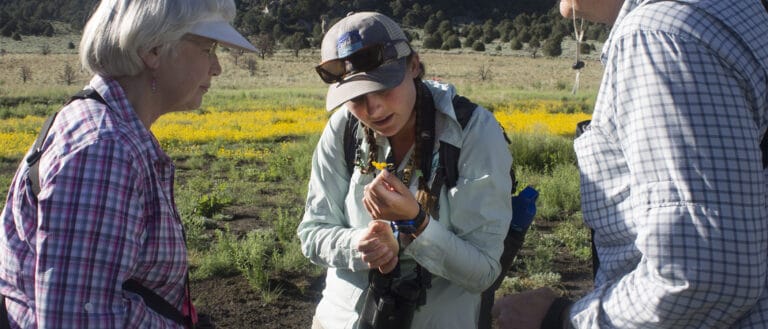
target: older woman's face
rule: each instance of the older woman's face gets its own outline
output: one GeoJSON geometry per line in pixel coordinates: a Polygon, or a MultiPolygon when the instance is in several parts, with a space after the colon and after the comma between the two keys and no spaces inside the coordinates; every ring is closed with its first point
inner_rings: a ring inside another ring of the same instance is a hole
{"type": "Polygon", "coordinates": [[[561,0],[559,6],[561,15],[567,18],[571,18],[575,10],[576,18],[583,18],[589,21],[608,24],[613,24],[624,1],[625,0],[561,0]]]}
{"type": "Polygon", "coordinates": [[[171,110],[186,110],[199,108],[202,102],[202,98],[211,86],[212,77],[220,74],[222,70],[216,54],[216,42],[211,39],[193,35],[185,35],[176,48],[176,53],[167,56],[157,73],[158,92],[162,92],[170,104],[171,110]]]}

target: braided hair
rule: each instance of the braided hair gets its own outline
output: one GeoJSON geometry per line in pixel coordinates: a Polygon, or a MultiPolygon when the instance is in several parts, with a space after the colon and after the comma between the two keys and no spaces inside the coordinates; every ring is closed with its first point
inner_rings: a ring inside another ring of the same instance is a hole
{"type": "MultiPolygon", "coordinates": [[[[434,141],[430,138],[423,138],[416,133],[414,142],[416,145],[407,164],[403,170],[401,179],[406,186],[410,187],[411,180],[416,174],[418,178],[418,189],[415,196],[417,201],[425,211],[431,212],[433,206],[437,201],[437,196],[432,196],[428,182],[429,177],[425,177],[424,173],[417,167],[421,162],[421,143],[431,143],[434,141]]],[[[361,120],[360,124],[363,126],[364,136],[364,141],[368,146],[368,152],[367,161],[364,163],[360,161],[361,150],[358,147],[357,154],[358,159],[356,163],[360,164],[360,169],[362,174],[367,174],[375,172],[373,162],[378,160],[378,154],[379,148],[376,142],[374,130],[366,125],[361,120]]],[[[412,129],[416,130],[423,125],[423,111],[433,109],[425,109],[421,101],[426,87],[418,76],[414,81],[416,92],[416,101],[414,105],[413,111],[415,111],[415,124],[412,129]]]]}

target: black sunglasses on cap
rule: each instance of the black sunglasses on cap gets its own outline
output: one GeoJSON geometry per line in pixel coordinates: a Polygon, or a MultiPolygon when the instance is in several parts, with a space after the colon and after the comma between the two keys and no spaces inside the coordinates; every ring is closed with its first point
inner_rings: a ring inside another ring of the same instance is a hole
{"type": "Polygon", "coordinates": [[[377,68],[385,63],[398,59],[398,53],[395,47],[397,44],[405,41],[397,41],[393,42],[376,44],[364,47],[345,57],[329,60],[318,65],[315,68],[323,81],[329,84],[342,81],[345,77],[351,74],[370,71],[377,68]]]}

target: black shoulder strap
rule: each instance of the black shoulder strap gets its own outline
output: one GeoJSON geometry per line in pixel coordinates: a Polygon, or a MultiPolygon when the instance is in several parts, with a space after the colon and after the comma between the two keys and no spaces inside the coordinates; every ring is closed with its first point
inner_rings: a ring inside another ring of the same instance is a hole
{"type": "Polygon", "coordinates": [[[354,170],[354,161],[358,146],[359,146],[360,142],[357,138],[358,120],[351,112],[347,111],[346,116],[347,122],[345,126],[344,134],[343,139],[344,146],[343,147],[345,162],[347,166],[347,173],[351,176],[354,170]]]}
{"type": "Polygon", "coordinates": [[[762,154],[762,162],[763,168],[768,168],[768,131],[763,137],[760,146],[762,154]]]}
{"type": "Polygon", "coordinates": [[[47,136],[51,126],[58,112],[55,112],[46,119],[38,136],[33,145],[33,152],[25,159],[30,169],[28,174],[31,184],[32,191],[35,196],[40,192],[39,173],[39,160],[43,153],[42,146],[44,141],[47,136]]]}
{"type": "MultiPolygon", "coordinates": [[[[44,123],[38,136],[33,145],[33,152],[25,160],[30,168],[28,173],[32,186],[33,195],[39,194],[41,188],[39,182],[39,160],[43,153],[42,146],[56,117],[59,112],[55,112],[49,116],[44,123]]],[[[86,88],[71,96],[66,104],[68,104],[75,100],[82,99],[93,99],[103,104],[107,103],[94,89],[86,88]]]]}
{"type": "Polygon", "coordinates": [[[432,94],[428,87],[424,83],[417,79],[417,88],[418,102],[421,109],[419,121],[422,122],[416,126],[416,139],[415,141],[416,147],[420,147],[419,154],[421,154],[419,168],[421,169],[423,177],[430,178],[432,173],[432,156],[434,148],[434,139],[436,135],[435,129],[436,111],[432,94]]]}
{"type": "Polygon", "coordinates": [[[452,101],[454,107],[454,111],[457,119],[463,129],[465,128],[472,116],[474,112],[478,105],[472,102],[465,97],[459,95],[455,95],[452,101]]]}
{"type": "Polygon", "coordinates": [[[10,320],[9,322],[8,316],[5,298],[3,295],[0,295],[0,329],[11,329],[10,324],[10,320]]]}
{"type": "MultiPolygon", "coordinates": [[[[768,168],[768,131],[763,137],[763,138],[760,145],[762,153],[762,158],[763,168],[768,168]]],[[[768,13],[768,0],[761,0],[762,4],[768,13]]]]}
{"type": "MultiPolygon", "coordinates": [[[[458,176],[458,160],[460,153],[460,148],[445,143],[441,143],[440,150],[440,160],[445,170],[445,185],[450,188],[455,186],[458,176]]],[[[465,97],[457,95],[453,100],[454,109],[457,120],[464,130],[478,105],[470,101],[465,97]]],[[[510,175],[512,179],[512,191],[517,190],[517,183],[514,168],[510,168],[510,175]]],[[[508,144],[512,143],[504,130],[502,129],[503,135],[508,144]]]]}
{"type": "MultiPolygon", "coordinates": [[[[444,182],[447,187],[450,188],[454,187],[458,178],[458,161],[460,153],[460,148],[446,143],[441,143],[439,150],[440,162],[444,172],[444,182]]],[[[455,114],[457,119],[463,130],[465,128],[478,105],[461,96],[457,95],[452,99],[455,114]]]]}
{"type": "Polygon", "coordinates": [[[127,291],[138,294],[143,300],[148,307],[157,313],[177,323],[178,324],[186,327],[185,317],[177,308],[173,306],[163,298],[155,293],[151,289],[147,288],[136,281],[132,279],[123,283],[122,288],[127,291]]]}

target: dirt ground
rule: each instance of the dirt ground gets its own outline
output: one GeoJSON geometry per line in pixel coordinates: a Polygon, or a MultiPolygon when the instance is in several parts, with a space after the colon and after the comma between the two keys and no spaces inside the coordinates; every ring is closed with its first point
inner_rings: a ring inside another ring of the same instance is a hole
{"type": "Polygon", "coordinates": [[[287,329],[296,328],[309,329],[316,305],[321,296],[322,286],[322,278],[293,278],[285,281],[284,290],[278,300],[266,305],[262,301],[258,293],[253,291],[242,276],[226,278],[216,278],[198,282],[192,283],[192,292],[199,312],[211,315],[218,329],[261,328],[275,328],[287,329]],[[309,280],[313,283],[308,288],[301,291],[294,285],[290,284],[291,280],[309,280]]]}
{"type": "MultiPolygon", "coordinates": [[[[320,299],[323,286],[323,277],[305,277],[279,278],[277,284],[281,284],[284,290],[282,294],[276,301],[269,304],[264,304],[258,293],[252,290],[244,278],[238,277],[216,278],[192,283],[192,294],[199,311],[211,315],[219,329],[239,329],[244,328],[263,329],[309,329],[316,305],[320,299]]],[[[582,296],[592,287],[591,264],[576,260],[564,253],[560,253],[555,258],[555,270],[562,275],[562,287],[568,297],[575,298],[582,296]]],[[[514,276],[514,268],[507,275],[514,276]]],[[[527,246],[521,252],[526,252],[527,246]]]]}

